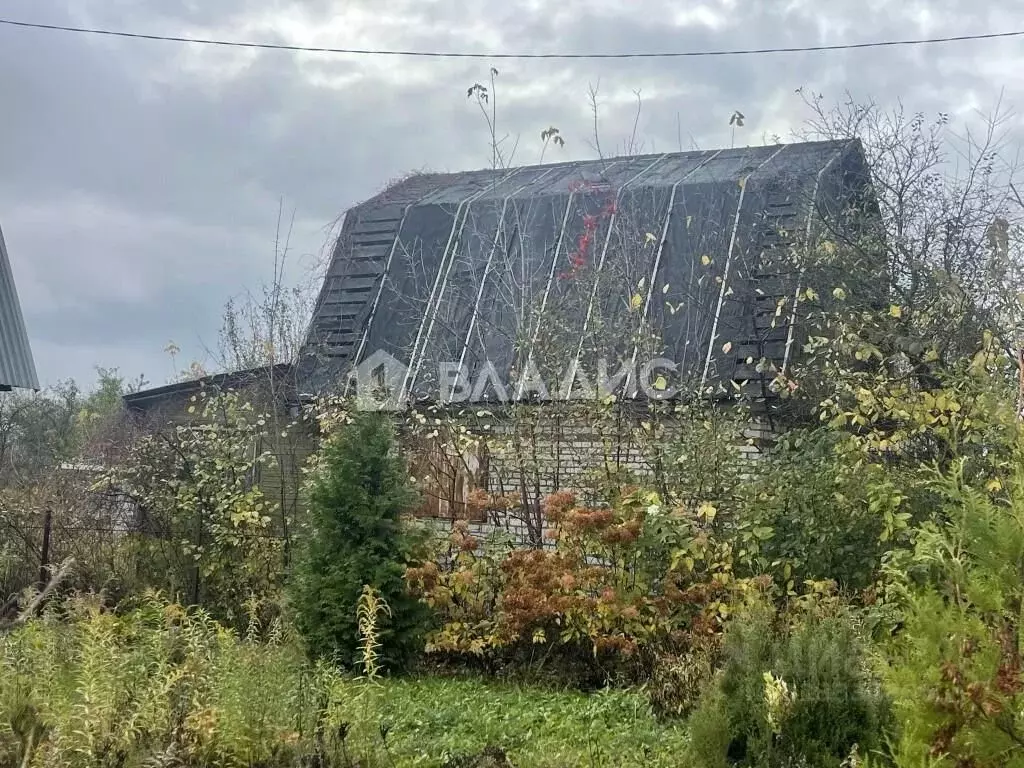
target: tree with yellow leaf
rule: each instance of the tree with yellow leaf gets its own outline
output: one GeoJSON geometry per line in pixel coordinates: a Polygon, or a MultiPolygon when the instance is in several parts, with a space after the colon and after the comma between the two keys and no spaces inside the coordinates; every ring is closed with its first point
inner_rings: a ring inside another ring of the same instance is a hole
{"type": "Polygon", "coordinates": [[[125,458],[108,472],[105,483],[133,502],[136,509],[134,551],[139,587],[151,586],[190,604],[203,606],[220,619],[230,622],[240,618],[240,605],[253,594],[262,597],[272,596],[279,586],[281,541],[273,525],[276,509],[254,482],[259,469],[274,459],[262,447],[267,436],[268,420],[235,392],[203,392],[193,397],[189,407],[197,417],[194,421],[169,425],[139,436],[125,452],[125,458]]]}

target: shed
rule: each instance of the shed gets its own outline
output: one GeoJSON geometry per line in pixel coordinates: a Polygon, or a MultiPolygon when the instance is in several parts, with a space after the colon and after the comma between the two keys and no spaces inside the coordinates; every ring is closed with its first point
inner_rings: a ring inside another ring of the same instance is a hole
{"type": "Polygon", "coordinates": [[[2,232],[0,230],[0,391],[9,391],[14,388],[39,389],[39,384],[15,283],[12,269],[2,232]]]}

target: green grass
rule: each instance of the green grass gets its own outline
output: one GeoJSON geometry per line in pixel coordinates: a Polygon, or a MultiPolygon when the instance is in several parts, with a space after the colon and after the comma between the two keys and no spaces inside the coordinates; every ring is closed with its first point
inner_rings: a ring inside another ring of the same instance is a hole
{"type": "Polygon", "coordinates": [[[332,767],[468,766],[487,765],[464,761],[488,748],[502,750],[514,767],[678,766],[686,735],[682,726],[658,722],[641,693],[616,691],[586,694],[461,678],[354,679],[325,664],[309,664],[285,627],[243,638],[197,613],[154,599],[126,615],[102,611],[94,599],[71,599],[59,610],[0,636],[0,765],[135,768],[154,765],[283,768],[308,764],[310,756],[322,749],[332,767]]]}
{"type": "MultiPolygon", "coordinates": [[[[381,748],[380,723],[389,726],[387,741],[389,755],[399,766],[440,766],[452,758],[478,754],[490,746],[502,749],[515,766],[546,768],[577,766],[678,766],[685,741],[685,728],[656,721],[643,695],[621,691],[607,691],[591,694],[560,692],[476,680],[424,678],[382,681],[368,696],[339,696],[356,708],[338,713],[353,718],[349,741],[354,752],[361,754],[381,748]]],[[[363,694],[367,693],[366,685],[347,682],[342,687],[357,686],[363,694]]]]}

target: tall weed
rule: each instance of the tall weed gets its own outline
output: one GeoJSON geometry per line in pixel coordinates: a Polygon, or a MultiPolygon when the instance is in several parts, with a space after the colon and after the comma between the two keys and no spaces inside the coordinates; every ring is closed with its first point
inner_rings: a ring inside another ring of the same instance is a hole
{"type": "Polygon", "coordinates": [[[216,623],[201,611],[184,609],[151,593],[131,613],[117,614],[93,596],[74,597],[0,638],[0,765],[133,766],[171,750],[194,762],[246,766],[272,759],[285,748],[298,748],[316,716],[311,697],[304,695],[302,669],[306,662],[296,644],[287,641],[280,627],[252,628],[243,638],[216,623]]]}

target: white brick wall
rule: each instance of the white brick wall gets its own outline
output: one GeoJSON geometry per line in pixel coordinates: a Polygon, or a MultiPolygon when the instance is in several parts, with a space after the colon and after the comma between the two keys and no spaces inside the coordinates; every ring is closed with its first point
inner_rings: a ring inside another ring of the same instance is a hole
{"type": "MultiPolygon", "coordinates": [[[[626,471],[640,479],[651,476],[652,468],[647,453],[635,437],[640,418],[609,423],[589,423],[557,413],[550,415],[539,409],[517,425],[509,419],[492,424],[486,460],[477,456],[467,457],[464,466],[470,467],[469,476],[446,484],[464,498],[446,501],[463,501],[472,489],[481,488],[491,494],[522,497],[522,479],[525,479],[529,504],[539,505],[547,495],[559,490],[570,490],[585,500],[592,495],[594,473],[626,471]]],[[[479,539],[496,530],[502,530],[524,545],[530,542],[529,530],[521,506],[508,512],[490,511],[487,521],[469,522],[470,532],[479,539]]],[[[736,448],[745,459],[755,460],[762,455],[762,447],[745,442],[753,439],[764,446],[778,434],[764,424],[751,423],[736,448]]],[[[459,505],[443,502],[433,505],[443,513],[429,521],[441,538],[451,531],[459,505]]],[[[671,440],[681,425],[661,421],[665,431],[662,440],[671,440]]]]}

